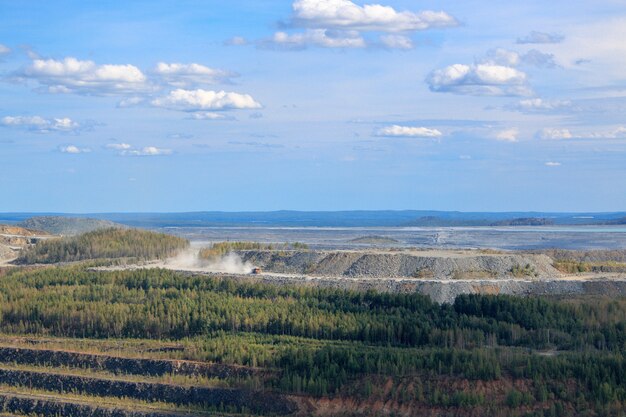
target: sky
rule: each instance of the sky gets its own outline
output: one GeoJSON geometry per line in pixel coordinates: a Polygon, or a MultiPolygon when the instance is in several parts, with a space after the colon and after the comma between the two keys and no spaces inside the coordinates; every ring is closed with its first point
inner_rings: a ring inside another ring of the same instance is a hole
{"type": "Polygon", "coordinates": [[[0,1],[0,212],[239,211],[273,210],[428,209],[470,211],[624,211],[626,207],[626,0],[484,1],[333,0],[129,1],[0,1]]]}

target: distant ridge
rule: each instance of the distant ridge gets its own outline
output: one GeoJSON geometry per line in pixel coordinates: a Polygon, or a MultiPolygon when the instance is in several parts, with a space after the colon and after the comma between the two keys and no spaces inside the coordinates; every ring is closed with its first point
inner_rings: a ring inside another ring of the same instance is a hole
{"type": "Polygon", "coordinates": [[[327,211],[294,211],[285,210],[264,212],[226,212],[220,211],[161,213],[102,213],[80,214],[48,213],[0,213],[0,222],[7,223],[22,222],[31,217],[45,217],[66,218],[77,217],[104,220],[135,227],[150,228],[175,227],[231,227],[235,226],[252,227],[256,226],[263,227],[434,227],[467,226],[488,226],[512,223],[531,223],[526,225],[552,224],[557,225],[600,225],[621,224],[626,216],[626,212],[608,212],[604,213],[582,212],[474,212],[411,210],[379,210],[327,211]],[[535,221],[531,219],[545,219],[540,221],[535,221]]]}
{"type": "Polygon", "coordinates": [[[57,235],[63,235],[67,236],[80,234],[97,230],[111,228],[125,228],[126,226],[107,220],[88,218],[53,216],[40,216],[30,218],[18,223],[18,226],[29,229],[40,230],[57,235]]]}

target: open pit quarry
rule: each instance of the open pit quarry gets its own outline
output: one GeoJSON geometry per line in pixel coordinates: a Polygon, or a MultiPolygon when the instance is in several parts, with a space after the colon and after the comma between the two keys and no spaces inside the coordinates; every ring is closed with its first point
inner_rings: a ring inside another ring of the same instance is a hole
{"type": "Polygon", "coordinates": [[[553,259],[543,254],[481,250],[368,250],[251,250],[233,251],[219,261],[201,261],[189,254],[166,261],[99,269],[151,268],[156,267],[188,272],[222,276],[240,280],[245,280],[282,285],[303,285],[364,291],[371,290],[400,293],[418,292],[430,296],[434,301],[451,303],[458,295],[470,293],[489,294],[574,296],[583,295],[600,295],[619,296],[626,295],[626,273],[603,273],[565,274],[555,268],[553,259]]]}
{"type": "Polygon", "coordinates": [[[41,240],[52,238],[53,236],[45,232],[38,231],[15,226],[5,225],[0,225],[0,265],[8,264],[18,256],[20,251],[35,244],[41,240]]]}

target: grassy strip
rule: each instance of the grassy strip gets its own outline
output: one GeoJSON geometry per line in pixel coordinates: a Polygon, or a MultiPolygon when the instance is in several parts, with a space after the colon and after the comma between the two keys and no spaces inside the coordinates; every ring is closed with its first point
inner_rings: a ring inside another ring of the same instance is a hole
{"type": "MultiPolygon", "coordinates": [[[[26,387],[20,387],[3,384],[0,384],[0,395],[5,394],[13,394],[23,396],[32,396],[41,401],[41,396],[48,398],[52,401],[88,404],[96,407],[119,408],[137,411],[155,412],[155,411],[175,413],[181,415],[204,416],[227,415],[223,412],[216,414],[219,410],[208,410],[195,406],[178,406],[174,404],[162,402],[150,402],[128,398],[98,396],[65,392],[66,393],[59,393],[55,391],[50,391],[26,387]]],[[[230,413],[229,415],[243,415],[230,413]]]]}
{"type": "Polygon", "coordinates": [[[562,272],[567,273],[603,272],[613,272],[615,273],[626,272],[626,263],[610,261],[594,262],[589,262],[570,260],[558,260],[553,263],[555,268],[562,272]]]}
{"type": "Polygon", "coordinates": [[[253,250],[307,250],[309,246],[301,242],[277,244],[268,244],[256,242],[236,241],[228,241],[226,242],[218,242],[207,248],[202,249],[199,253],[199,257],[205,259],[209,259],[223,256],[232,251],[253,250]]]}
{"type": "Polygon", "coordinates": [[[144,383],[153,383],[173,385],[188,387],[227,388],[234,387],[228,380],[198,376],[176,375],[170,374],[159,376],[124,374],[117,374],[102,370],[96,370],[85,368],[42,366],[10,363],[8,364],[0,364],[0,369],[7,370],[25,371],[70,376],[76,376],[117,381],[144,383]]]}

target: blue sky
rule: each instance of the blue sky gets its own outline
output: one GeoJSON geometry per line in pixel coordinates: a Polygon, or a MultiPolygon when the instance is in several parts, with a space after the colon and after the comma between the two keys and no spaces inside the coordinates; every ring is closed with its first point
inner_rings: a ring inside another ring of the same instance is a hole
{"type": "Polygon", "coordinates": [[[44,211],[89,212],[122,211],[410,209],[479,210],[616,211],[626,208],[626,1],[399,1],[298,0],[290,1],[0,1],[0,211],[44,211]]]}

